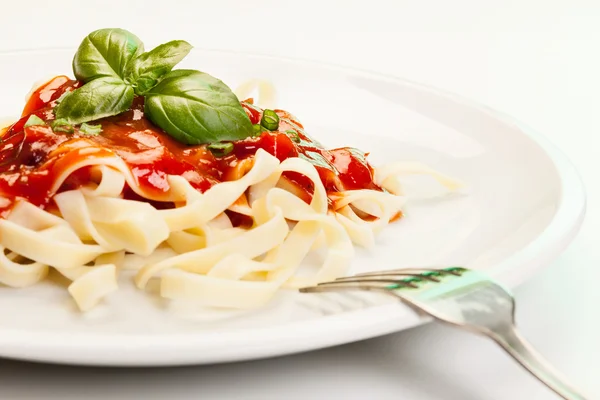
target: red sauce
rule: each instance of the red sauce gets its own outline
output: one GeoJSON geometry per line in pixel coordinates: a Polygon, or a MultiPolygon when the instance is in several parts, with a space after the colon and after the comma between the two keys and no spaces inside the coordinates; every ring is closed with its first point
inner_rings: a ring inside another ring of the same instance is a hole
{"type": "MultiPolygon", "coordinates": [[[[0,144],[0,195],[10,201],[0,204],[1,215],[6,215],[15,199],[22,198],[40,207],[46,207],[52,203],[54,181],[63,171],[83,159],[116,155],[125,161],[147,197],[159,208],[172,207],[172,203],[166,202],[170,190],[167,175],[181,175],[202,193],[218,182],[239,178],[241,161],[252,157],[258,149],[263,149],[281,160],[291,157],[301,157],[314,164],[328,192],[334,196],[337,192],[354,189],[382,190],[373,182],[373,170],[358,150],[347,148],[328,150],[306,134],[302,125],[290,114],[282,110],[276,110],[281,119],[278,131],[264,132],[259,136],[234,142],[234,151],[223,157],[216,157],[204,146],[190,146],[177,142],[144,117],[143,98],[136,98],[131,109],[117,116],[95,121],[103,126],[100,135],[87,135],[75,128],[75,133],[53,132],[49,126],[33,126],[24,128],[24,124],[32,114],[46,121],[54,119],[52,110],[64,93],[80,86],[80,82],[59,75],[36,90],[25,107],[22,118],[3,132],[0,144]]],[[[285,176],[307,202],[313,194],[309,179],[296,173],[286,173],[285,176]]],[[[89,168],[83,168],[71,174],[57,191],[62,191],[79,187],[90,180],[89,168]]],[[[247,101],[242,104],[253,124],[260,121],[262,110],[247,101]]],[[[125,198],[142,199],[127,187],[123,194],[125,198]]]]}
{"type": "Polygon", "coordinates": [[[34,112],[44,107],[51,101],[58,90],[71,80],[68,77],[63,75],[64,76],[58,76],[42,85],[34,91],[28,100],[22,112],[22,116],[28,116],[34,112]]]}

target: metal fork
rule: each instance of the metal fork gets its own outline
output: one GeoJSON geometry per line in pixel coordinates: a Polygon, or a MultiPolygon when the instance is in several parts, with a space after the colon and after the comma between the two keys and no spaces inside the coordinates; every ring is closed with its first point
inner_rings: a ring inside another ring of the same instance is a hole
{"type": "Polygon", "coordinates": [[[451,267],[442,269],[405,269],[366,273],[322,283],[316,286],[303,288],[299,291],[306,293],[337,291],[345,289],[380,291],[395,296],[419,312],[423,312],[439,320],[491,338],[532,374],[561,397],[568,400],[585,400],[584,396],[562,378],[559,373],[550,366],[517,331],[514,320],[515,302],[509,291],[483,274],[460,267],[451,267]]]}

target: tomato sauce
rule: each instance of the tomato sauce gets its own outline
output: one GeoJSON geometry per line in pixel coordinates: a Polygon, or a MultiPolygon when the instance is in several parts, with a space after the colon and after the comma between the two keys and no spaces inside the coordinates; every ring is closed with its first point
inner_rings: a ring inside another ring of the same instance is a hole
{"type": "MultiPolygon", "coordinates": [[[[42,208],[52,205],[53,184],[62,171],[83,158],[116,155],[125,161],[141,188],[153,203],[164,201],[170,189],[167,176],[172,174],[184,176],[198,191],[204,192],[217,183],[232,179],[232,171],[244,160],[252,157],[258,149],[263,149],[282,161],[290,157],[302,157],[315,166],[329,194],[334,197],[337,192],[355,189],[381,190],[373,181],[373,170],[366,160],[366,155],[355,149],[343,148],[328,150],[305,133],[302,125],[290,114],[282,110],[275,110],[281,119],[277,132],[264,131],[259,136],[233,142],[233,152],[218,158],[205,145],[189,146],[176,141],[144,117],[143,97],[136,98],[130,110],[116,116],[102,119],[93,123],[102,125],[102,132],[97,135],[84,134],[76,126],[73,133],[54,132],[49,126],[24,126],[30,116],[35,115],[48,122],[54,119],[53,110],[62,95],[80,86],[80,82],[57,76],[34,92],[25,106],[21,120],[0,132],[0,196],[5,199],[0,204],[0,213],[5,216],[16,199],[22,198],[42,208]],[[95,151],[83,151],[92,147],[95,151]]],[[[310,200],[313,190],[310,179],[296,173],[285,173],[284,177],[306,201],[310,200]]],[[[83,168],[71,174],[58,190],[62,191],[77,188],[91,180],[89,168],[83,168]]],[[[259,123],[262,116],[262,110],[252,104],[251,100],[241,103],[252,123],[259,123]]],[[[127,187],[122,195],[126,198],[142,199],[127,187]]],[[[169,208],[169,203],[156,206],[169,208]]]]}

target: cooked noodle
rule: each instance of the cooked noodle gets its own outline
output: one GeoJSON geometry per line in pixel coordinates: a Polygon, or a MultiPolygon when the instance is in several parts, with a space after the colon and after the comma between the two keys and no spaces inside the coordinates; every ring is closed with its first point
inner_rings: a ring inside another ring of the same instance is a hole
{"type": "Polygon", "coordinates": [[[47,276],[49,269],[54,269],[71,281],[68,291],[82,311],[89,310],[117,288],[117,276],[124,271],[135,271],[135,285],[143,290],[151,279],[159,279],[161,296],[168,299],[191,300],[206,306],[245,309],[264,305],[281,288],[294,288],[336,278],[347,273],[354,251],[353,244],[370,247],[374,244],[374,235],[399,214],[404,201],[397,177],[403,174],[430,174],[450,190],[457,188],[456,182],[434,171],[410,164],[397,164],[375,169],[375,181],[384,191],[364,189],[328,193],[314,165],[305,159],[294,157],[281,161],[261,148],[235,172],[237,179],[218,183],[201,193],[180,175],[168,175],[169,190],[159,200],[173,202],[175,208],[157,209],[151,201],[157,197],[141,186],[128,165],[121,157],[97,144],[82,139],[66,142],[53,150],[52,156],[64,155],[53,166],[54,179],[51,192],[56,208],[45,210],[23,199],[17,199],[9,212],[0,222],[0,282],[10,287],[24,287],[36,284],[47,276]],[[285,188],[283,174],[292,172],[306,177],[314,189],[308,203],[285,188]],[[310,274],[297,273],[307,255],[318,246],[325,256],[319,268],[310,274]],[[90,168],[90,180],[76,189],[58,191],[69,176],[84,168],[90,168]],[[248,216],[253,224],[248,227],[236,226],[227,214],[227,210],[248,216]],[[133,190],[141,200],[125,199],[122,194],[126,188],[133,190]],[[334,207],[328,203],[334,197],[334,207]]]}

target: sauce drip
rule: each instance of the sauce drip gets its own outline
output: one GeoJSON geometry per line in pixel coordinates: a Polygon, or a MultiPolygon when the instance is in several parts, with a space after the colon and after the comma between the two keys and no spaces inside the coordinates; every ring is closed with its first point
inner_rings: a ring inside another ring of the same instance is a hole
{"type": "MultiPolygon", "coordinates": [[[[102,125],[102,132],[97,135],[84,134],[76,126],[74,133],[53,132],[49,126],[24,126],[30,116],[35,115],[47,122],[54,119],[53,110],[62,95],[79,87],[81,83],[62,76],[57,76],[36,90],[27,102],[21,119],[0,133],[0,213],[5,217],[16,199],[22,198],[42,208],[52,206],[53,186],[58,176],[70,166],[84,158],[117,155],[126,163],[145,194],[159,208],[172,207],[166,200],[170,189],[167,176],[171,174],[184,176],[196,190],[203,192],[220,182],[239,178],[243,161],[251,159],[258,149],[263,149],[282,161],[290,157],[301,157],[314,164],[330,196],[343,190],[361,189],[381,190],[373,181],[373,170],[366,160],[366,155],[355,149],[343,148],[328,150],[305,133],[302,125],[290,114],[282,110],[275,110],[280,118],[278,131],[265,131],[259,136],[233,142],[234,150],[224,157],[215,157],[205,145],[189,146],[176,141],[144,117],[143,97],[136,98],[130,110],[116,116],[102,119],[94,122],[102,125]]],[[[313,190],[309,179],[296,173],[284,173],[285,177],[298,196],[309,202],[313,190]]],[[[91,178],[89,168],[85,167],[71,174],[57,191],[71,190],[89,182],[91,178]]],[[[259,123],[263,112],[250,101],[241,102],[253,124],[259,123]]],[[[126,187],[123,194],[124,198],[142,199],[126,187]]]]}

